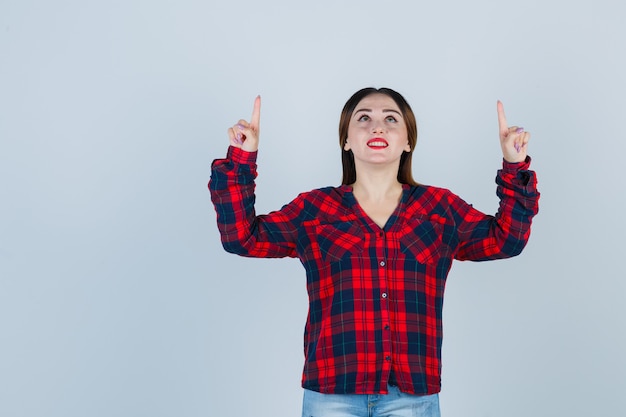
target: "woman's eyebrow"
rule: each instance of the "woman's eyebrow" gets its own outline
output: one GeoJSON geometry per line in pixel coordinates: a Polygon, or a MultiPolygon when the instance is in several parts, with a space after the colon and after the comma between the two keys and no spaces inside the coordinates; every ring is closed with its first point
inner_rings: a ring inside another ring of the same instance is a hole
{"type": "MultiPolygon", "coordinates": [[[[401,116],[401,113],[398,111],[394,109],[383,109],[382,111],[383,113],[388,112],[392,112],[397,114],[401,116]]],[[[372,109],[364,108],[353,111],[355,114],[359,112],[372,112],[372,109]]]]}

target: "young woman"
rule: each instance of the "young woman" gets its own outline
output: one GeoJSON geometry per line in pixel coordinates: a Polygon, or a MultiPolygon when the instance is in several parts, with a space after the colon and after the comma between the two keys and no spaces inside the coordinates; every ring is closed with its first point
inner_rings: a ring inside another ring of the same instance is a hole
{"type": "Polygon", "coordinates": [[[339,141],[342,152],[343,178],[341,186],[323,188],[304,193],[278,211],[257,216],[254,209],[254,184],[259,136],[260,97],[256,97],[251,121],[241,120],[228,130],[230,141],[227,158],[213,161],[209,185],[224,248],[229,252],[252,257],[298,257],[306,269],[309,310],[304,336],[305,358],[302,385],[305,390],[302,416],[439,416],[438,393],[440,389],[442,330],[442,308],[445,284],[453,259],[479,261],[511,257],[520,253],[528,240],[532,217],[537,213],[539,195],[527,151],[529,133],[518,127],[508,127],[502,104],[497,105],[503,165],[496,178],[500,206],[496,216],[483,214],[446,189],[417,184],[412,178],[411,161],[417,138],[415,117],[409,105],[400,94],[390,89],[365,88],[355,93],[345,104],[339,123],[339,141]]]}

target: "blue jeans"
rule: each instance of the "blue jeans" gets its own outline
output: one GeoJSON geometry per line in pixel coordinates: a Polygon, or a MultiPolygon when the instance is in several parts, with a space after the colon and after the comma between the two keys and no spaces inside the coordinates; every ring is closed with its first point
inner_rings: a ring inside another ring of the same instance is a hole
{"type": "Polygon", "coordinates": [[[302,417],[435,417],[440,417],[440,412],[438,394],[421,396],[402,393],[396,386],[388,385],[389,394],[385,395],[381,394],[372,395],[360,394],[324,394],[305,389],[303,403],[302,417]]]}

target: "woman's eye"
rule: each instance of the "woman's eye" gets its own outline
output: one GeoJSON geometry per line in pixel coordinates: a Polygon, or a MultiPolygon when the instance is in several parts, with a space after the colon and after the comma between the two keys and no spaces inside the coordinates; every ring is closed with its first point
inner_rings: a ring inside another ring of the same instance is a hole
{"type": "Polygon", "coordinates": [[[392,116],[388,116],[386,119],[387,122],[391,122],[394,123],[398,121],[392,116]]]}
{"type": "Polygon", "coordinates": [[[359,121],[369,121],[370,119],[368,115],[361,115],[358,120],[359,121]]]}

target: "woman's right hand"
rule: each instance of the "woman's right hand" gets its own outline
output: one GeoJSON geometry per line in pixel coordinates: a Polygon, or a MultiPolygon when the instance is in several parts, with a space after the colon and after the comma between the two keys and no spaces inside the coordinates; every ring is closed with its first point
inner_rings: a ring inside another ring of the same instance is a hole
{"type": "Polygon", "coordinates": [[[258,95],[255,100],[252,114],[250,122],[242,119],[232,127],[228,129],[228,133],[230,140],[230,145],[241,149],[248,152],[255,152],[258,148],[259,135],[260,113],[261,99],[258,95]]]}

